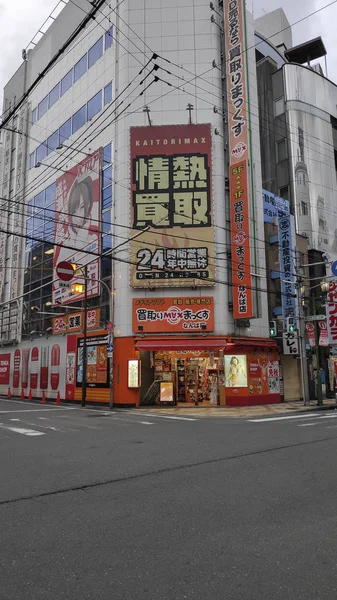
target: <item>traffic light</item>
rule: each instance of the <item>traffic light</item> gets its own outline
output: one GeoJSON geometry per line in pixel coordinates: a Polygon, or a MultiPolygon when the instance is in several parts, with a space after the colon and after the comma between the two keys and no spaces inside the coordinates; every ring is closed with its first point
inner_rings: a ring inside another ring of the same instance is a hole
{"type": "Polygon", "coordinates": [[[296,328],[295,327],[295,319],[292,317],[287,317],[286,326],[286,328],[289,333],[294,333],[296,328]]]}
{"type": "Polygon", "coordinates": [[[277,328],[276,321],[269,321],[269,333],[270,337],[273,337],[277,335],[277,328]]]}

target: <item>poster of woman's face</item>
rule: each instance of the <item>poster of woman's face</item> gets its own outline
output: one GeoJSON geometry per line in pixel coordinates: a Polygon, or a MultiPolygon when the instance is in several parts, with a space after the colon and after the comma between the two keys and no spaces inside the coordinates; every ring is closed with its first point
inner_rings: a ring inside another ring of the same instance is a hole
{"type": "Polygon", "coordinates": [[[248,383],[247,376],[247,357],[244,355],[225,355],[224,360],[225,365],[225,369],[226,387],[247,387],[248,383]]]}

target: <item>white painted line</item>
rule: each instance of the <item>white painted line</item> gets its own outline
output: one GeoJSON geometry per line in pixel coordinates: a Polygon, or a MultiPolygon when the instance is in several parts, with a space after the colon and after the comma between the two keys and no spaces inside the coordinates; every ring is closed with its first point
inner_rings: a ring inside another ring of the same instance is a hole
{"type": "Polygon", "coordinates": [[[17,422],[20,420],[18,419],[11,418],[10,421],[17,422]]]}
{"type": "Polygon", "coordinates": [[[311,423],[299,424],[298,427],[306,427],[315,426],[321,424],[318,422],[314,422],[316,423],[311,423]]]}
{"type": "Polygon", "coordinates": [[[141,421],[140,423],[144,425],[154,425],[154,423],[145,421],[141,421]]]}
{"type": "Polygon", "coordinates": [[[69,408],[65,409],[53,408],[45,408],[43,409],[30,409],[16,410],[0,411],[0,414],[13,414],[11,413],[18,414],[22,413],[41,412],[45,412],[45,411],[49,412],[51,411],[74,410],[76,409],[69,408]]]}
{"type": "Polygon", "coordinates": [[[45,435],[45,433],[30,429],[22,428],[7,426],[0,424],[0,428],[16,433],[21,434],[32,437],[35,437],[45,435]]]}
{"type": "MultiPolygon", "coordinates": [[[[152,413],[143,412],[143,410],[138,411],[132,410],[131,409],[130,414],[131,412],[133,417],[136,413],[140,418],[143,415],[148,416],[152,418],[160,418],[172,420],[193,421],[197,421],[197,419],[188,417],[181,417],[168,415],[152,413]]],[[[127,414],[130,411],[122,411],[127,414]]]]}
{"type": "Polygon", "coordinates": [[[276,417],[270,417],[258,419],[250,419],[246,421],[248,422],[256,423],[271,422],[276,421],[289,420],[305,418],[317,418],[317,414],[301,414],[299,415],[295,415],[276,417]]]}
{"type": "Polygon", "coordinates": [[[326,419],[337,418],[337,414],[328,414],[330,415],[326,415],[319,417],[322,419],[326,419]]]}

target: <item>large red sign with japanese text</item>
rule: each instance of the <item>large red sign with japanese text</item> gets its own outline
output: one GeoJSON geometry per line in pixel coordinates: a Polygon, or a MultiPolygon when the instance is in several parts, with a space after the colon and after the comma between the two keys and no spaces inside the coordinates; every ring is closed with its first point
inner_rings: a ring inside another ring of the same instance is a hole
{"type": "Polygon", "coordinates": [[[193,332],[214,331],[214,301],[212,297],[173,297],[169,298],[133,298],[133,331],[140,333],[193,332]]]}
{"type": "Polygon", "coordinates": [[[131,287],[176,287],[196,285],[214,285],[215,268],[214,263],[214,233],[212,209],[212,157],[211,126],[206,124],[133,127],[130,131],[131,171],[131,226],[135,233],[150,228],[130,242],[130,254],[131,260],[130,277],[131,287]]]}
{"type": "Polygon", "coordinates": [[[54,266],[52,291],[53,295],[53,304],[61,303],[66,304],[83,300],[84,294],[80,295],[71,293],[71,284],[59,280],[56,273],[56,267],[62,260],[81,266],[87,265],[88,279],[87,290],[88,298],[100,295],[100,258],[95,259],[95,254],[99,255],[101,248],[101,215],[100,211],[101,183],[101,150],[97,150],[67,172],[56,181],[55,216],[55,241],[53,266],[54,266]]]}
{"type": "Polygon", "coordinates": [[[247,161],[243,161],[230,167],[230,206],[231,228],[232,263],[233,299],[233,316],[237,319],[254,317],[252,287],[250,248],[249,221],[248,190],[247,161]]]}

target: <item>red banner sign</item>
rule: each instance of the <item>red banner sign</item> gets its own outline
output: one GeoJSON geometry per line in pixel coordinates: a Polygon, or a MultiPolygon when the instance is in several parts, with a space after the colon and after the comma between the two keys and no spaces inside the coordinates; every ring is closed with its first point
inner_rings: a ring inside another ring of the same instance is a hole
{"type": "Polygon", "coordinates": [[[230,204],[231,226],[232,266],[233,296],[233,307],[234,319],[254,318],[252,287],[250,248],[249,219],[248,180],[247,171],[247,160],[230,167],[230,204]]]}
{"type": "Polygon", "coordinates": [[[327,298],[328,303],[327,306],[327,320],[329,340],[329,345],[337,345],[337,283],[334,281],[330,281],[330,289],[327,298]]]}
{"type": "Polygon", "coordinates": [[[0,354],[0,385],[8,385],[9,383],[10,369],[10,364],[11,356],[10,352],[5,354],[0,354]]]}
{"type": "Polygon", "coordinates": [[[305,322],[305,327],[309,343],[310,347],[314,347],[315,345],[315,324],[312,322],[305,322]]]}
{"type": "Polygon", "coordinates": [[[327,346],[329,345],[328,332],[326,319],[321,321],[318,321],[319,330],[320,330],[319,342],[319,346],[327,346]]]}

